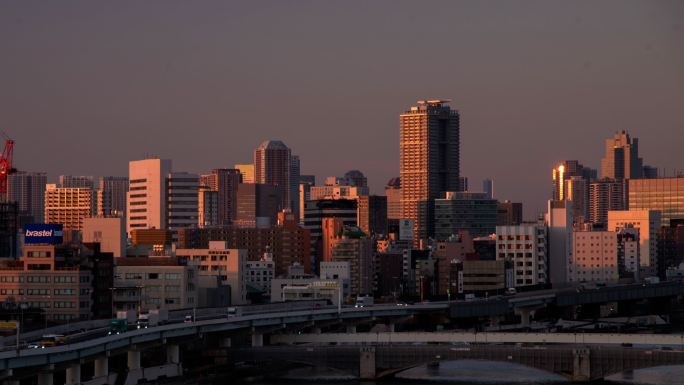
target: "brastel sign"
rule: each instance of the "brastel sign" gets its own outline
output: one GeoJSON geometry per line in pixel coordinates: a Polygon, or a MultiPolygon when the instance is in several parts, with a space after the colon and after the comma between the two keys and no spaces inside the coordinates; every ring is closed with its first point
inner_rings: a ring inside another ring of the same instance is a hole
{"type": "Polygon", "coordinates": [[[24,244],[52,244],[50,245],[61,244],[63,241],[63,225],[59,224],[26,224],[24,227],[24,244]]]}

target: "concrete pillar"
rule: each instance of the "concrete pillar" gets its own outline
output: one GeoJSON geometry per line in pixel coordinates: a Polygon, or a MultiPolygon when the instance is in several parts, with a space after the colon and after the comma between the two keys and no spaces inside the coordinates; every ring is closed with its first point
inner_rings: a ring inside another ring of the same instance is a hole
{"type": "Polygon", "coordinates": [[[228,337],[221,339],[219,342],[219,346],[223,348],[230,348],[232,345],[232,341],[230,337],[228,337]]]}
{"type": "Polygon", "coordinates": [[[66,370],[66,385],[77,385],[81,384],[81,367],[80,363],[76,363],[70,365],[66,370]]]}
{"type": "Polygon", "coordinates": [[[127,356],[127,362],[128,370],[131,371],[136,370],[141,368],[141,352],[137,350],[129,350],[127,356]]]}
{"type": "Polygon", "coordinates": [[[361,380],[374,380],[376,377],[376,356],[374,347],[362,347],[360,349],[359,376],[361,380]]]}
{"type": "Polygon", "coordinates": [[[263,347],[263,334],[255,332],[253,332],[252,335],[252,347],[263,347]]]}
{"type": "Polygon", "coordinates": [[[531,311],[530,309],[520,308],[521,309],[516,309],[516,313],[520,315],[521,319],[521,324],[524,328],[530,325],[530,319],[531,311]]]}
{"type": "Polygon", "coordinates": [[[53,372],[49,372],[45,371],[47,372],[39,372],[38,375],[38,382],[37,380],[38,385],[53,385],[53,372]]]}
{"type": "Polygon", "coordinates": [[[590,349],[584,348],[582,349],[573,349],[573,365],[572,382],[589,382],[592,380],[591,375],[590,349]]]}
{"type": "Polygon", "coordinates": [[[167,364],[176,364],[180,363],[180,360],[179,345],[175,344],[171,344],[167,345],[167,364]]]}
{"type": "Polygon", "coordinates": [[[395,323],[391,322],[388,325],[389,332],[395,332],[395,323]]]}
{"type": "Polygon", "coordinates": [[[106,356],[101,356],[103,357],[98,357],[94,362],[94,376],[95,378],[108,376],[109,372],[108,365],[108,357],[106,356]]]}
{"type": "Polygon", "coordinates": [[[354,325],[348,325],[346,328],[346,332],[349,333],[356,333],[356,326],[354,325]]]}

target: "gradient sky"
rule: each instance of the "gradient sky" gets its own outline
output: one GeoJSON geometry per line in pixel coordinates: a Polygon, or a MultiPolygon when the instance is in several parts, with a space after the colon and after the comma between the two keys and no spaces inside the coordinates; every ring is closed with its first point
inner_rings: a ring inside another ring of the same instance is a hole
{"type": "Polygon", "coordinates": [[[684,1],[325,1],[114,1],[6,1],[0,2],[0,127],[15,140],[15,165],[20,170],[48,172],[52,180],[59,174],[88,175],[127,175],[127,161],[153,155],[174,159],[174,170],[198,172],[250,161],[255,147],[264,139],[282,139],[302,160],[302,173],[315,173],[320,181],[327,175],[341,175],[350,168],[363,170],[376,194],[398,171],[398,115],[420,99],[449,98],[461,113],[461,174],[470,177],[471,190],[480,190],[482,177],[494,178],[496,197],[525,202],[525,218],[534,217],[550,194],[550,170],[556,160],[575,159],[598,169],[605,139],[623,128],[639,138],[644,162],[670,171],[684,167],[684,1]]]}

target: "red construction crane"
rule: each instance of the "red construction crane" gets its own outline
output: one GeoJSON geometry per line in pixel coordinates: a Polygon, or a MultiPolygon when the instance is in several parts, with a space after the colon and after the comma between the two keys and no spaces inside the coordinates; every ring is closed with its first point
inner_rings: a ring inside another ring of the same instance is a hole
{"type": "Polygon", "coordinates": [[[7,190],[8,176],[17,171],[13,167],[13,162],[12,158],[13,152],[14,141],[7,136],[4,132],[0,132],[5,139],[4,149],[0,158],[0,194],[6,194],[7,190]]]}

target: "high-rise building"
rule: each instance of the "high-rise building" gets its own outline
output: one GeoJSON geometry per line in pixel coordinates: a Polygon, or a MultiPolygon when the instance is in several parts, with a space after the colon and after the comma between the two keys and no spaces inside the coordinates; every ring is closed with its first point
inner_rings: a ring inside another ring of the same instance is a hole
{"type": "Polygon", "coordinates": [[[189,227],[196,227],[198,224],[198,199],[199,179],[199,175],[183,172],[173,172],[168,174],[166,179],[167,195],[167,211],[166,224],[165,228],[172,230],[189,227]]]}
{"type": "Polygon", "coordinates": [[[254,164],[235,164],[233,168],[239,170],[240,173],[242,178],[242,182],[240,183],[255,183],[255,177],[254,164]]]}
{"type": "Polygon", "coordinates": [[[335,237],[332,242],[332,262],[348,262],[350,273],[350,292],[354,295],[361,295],[372,294],[373,290],[373,244],[372,239],[357,229],[351,228],[347,228],[343,233],[335,237]]]}
{"type": "Polygon", "coordinates": [[[622,132],[616,133],[613,137],[606,140],[605,145],[605,155],[601,162],[601,178],[608,178],[617,180],[630,179],[638,179],[642,177],[643,173],[643,162],[638,153],[638,138],[631,138],[629,134],[623,130],[622,132]]]}
{"type": "Polygon", "coordinates": [[[305,203],[311,199],[311,187],[315,185],[315,175],[300,175],[299,192],[299,215],[298,217],[299,223],[303,224],[304,218],[304,213],[305,203]]]}
{"type": "Polygon", "coordinates": [[[361,171],[357,170],[351,170],[344,174],[343,178],[349,186],[364,187],[368,187],[367,179],[361,171]]]}
{"type": "Polygon", "coordinates": [[[243,184],[238,185],[237,196],[237,215],[234,224],[241,227],[270,227],[276,223],[277,215],[280,209],[282,190],[274,186],[266,184],[243,184]]]}
{"type": "Polygon", "coordinates": [[[672,220],[684,220],[684,176],[676,177],[633,180],[629,180],[628,185],[628,193],[629,197],[628,202],[629,210],[658,210],[661,214],[661,226],[670,226],[672,220]]]}
{"type": "Polygon", "coordinates": [[[319,261],[322,255],[322,224],[323,218],[340,218],[346,226],[357,226],[357,200],[338,199],[336,200],[328,199],[330,200],[314,200],[306,202],[304,220],[303,226],[310,231],[311,245],[310,249],[316,263],[319,261]]]}
{"type": "Polygon", "coordinates": [[[270,140],[261,143],[254,154],[255,183],[272,185],[278,187],[281,191],[281,207],[284,209],[292,209],[292,160],[291,151],[282,141],[274,140],[270,140]]]}
{"type": "Polygon", "coordinates": [[[522,203],[518,202],[512,202],[506,199],[505,201],[497,203],[497,226],[507,226],[518,225],[522,223],[523,219],[523,207],[522,203]]]}
{"type": "Polygon", "coordinates": [[[394,178],[390,179],[385,188],[385,195],[387,198],[387,214],[389,220],[393,219],[397,220],[401,219],[401,186],[399,176],[394,178]]]}
{"type": "Polygon", "coordinates": [[[126,208],[126,201],[129,185],[129,181],[127,177],[106,176],[99,178],[97,188],[97,215],[102,216],[121,216],[125,218],[126,208]]]}
{"type": "Polygon", "coordinates": [[[84,219],[93,215],[92,197],[93,191],[89,188],[75,188],[59,187],[55,184],[47,184],[45,192],[45,223],[58,224],[62,224],[65,230],[82,230],[84,219]]]}
{"type": "Polygon", "coordinates": [[[487,178],[483,180],[483,190],[482,190],[487,196],[490,199],[494,198],[494,184],[493,180],[487,178]]]}
{"type": "MultiPolygon", "coordinates": [[[[201,182],[214,191],[218,192],[218,213],[219,225],[229,225],[236,219],[237,211],[237,194],[238,186],[241,182],[242,175],[240,170],[236,169],[215,169],[208,175],[204,175],[201,182]]],[[[242,183],[247,183],[243,181],[242,183]]]]}
{"type": "Polygon", "coordinates": [[[645,277],[656,275],[658,270],[658,234],[661,223],[661,212],[654,210],[625,210],[621,211],[609,211],[607,217],[607,230],[612,231],[618,231],[622,228],[631,227],[639,230],[640,256],[640,275],[645,277]]]}
{"type": "Polygon", "coordinates": [[[448,100],[431,100],[429,101],[420,101],[400,116],[400,166],[402,219],[412,219],[414,223],[414,244],[419,244],[434,234],[434,200],[443,197],[447,191],[459,191],[460,161],[460,114],[447,105],[448,100]]]}
{"type": "Polygon", "coordinates": [[[626,209],[625,205],[624,182],[610,179],[601,179],[590,184],[589,189],[589,222],[597,224],[606,224],[608,219],[608,212],[626,209]]]}
{"type": "Polygon", "coordinates": [[[95,188],[95,182],[93,176],[81,176],[63,175],[59,175],[59,187],[70,188],[89,188],[93,191],[95,188]]]}
{"type": "Polygon", "coordinates": [[[534,224],[525,223],[515,226],[496,226],[496,244],[497,260],[507,260],[513,262],[513,271],[514,275],[513,282],[515,287],[545,284],[549,282],[549,261],[547,237],[547,227],[541,223],[534,224]]]}
{"type": "Polygon", "coordinates": [[[32,216],[31,222],[40,223],[44,222],[45,200],[45,187],[47,183],[47,177],[45,173],[33,172],[24,172],[21,171],[8,175],[8,181],[7,202],[17,202],[18,206],[18,212],[20,216],[32,216]]]}
{"type": "Polygon", "coordinates": [[[299,197],[299,188],[300,178],[301,164],[299,156],[295,155],[291,155],[290,183],[290,197],[289,208],[292,213],[298,218],[300,214],[299,207],[300,198],[299,197]]]}
{"type": "Polygon", "coordinates": [[[357,206],[357,222],[360,229],[369,235],[374,235],[387,234],[387,199],[385,196],[369,195],[359,196],[357,206]]]}
{"type": "Polygon", "coordinates": [[[0,202],[0,255],[4,258],[14,258],[18,255],[17,250],[17,234],[19,229],[18,216],[18,206],[17,202],[0,202]]]}
{"type": "Polygon", "coordinates": [[[167,192],[166,179],[171,170],[172,160],[154,158],[129,162],[129,191],[127,197],[126,224],[128,233],[135,229],[166,229],[167,205],[167,192]]]}
{"type": "Polygon", "coordinates": [[[212,190],[205,186],[200,186],[198,192],[198,225],[200,228],[207,227],[218,226],[220,222],[219,219],[219,202],[218,191],[212,190]]]}
{"type": "Polygon", "coordinates": [[[568,264],[568,276],[569,282],[616,282],[619,278],[619,262],[618,253],[619,247],[617,233],[613,231],[577,231],[573,233],[573,252],[570,260],[568,264]]]}
{"type": "Polygon", "coordinates": [[[487,236],[494,233],[496,229],[497,217],[497,201],[488,197],[486,193],[451,192],[447,192],[444,199],[435,199],[435,238],[438,240],[445,240],[460,231],[467,231],[474,237],[487,236]]]}
{"type": "Polygon", "coordinates": [[[575,223],[580,223],[586,221],[589,216],[589,186],[592,181],[596,179],[597,171],[584,166],[576,160],[566,160],[554,167],[552,174],[553,185],[552,192],[552,200],[559,201],[572,201],[572,218],[575,223]]]}
{"type": "Polygon", "coordinates": [[[568,281],[568,265],[572,251],[572,235],[573,225],[571,213],[571,205],[570,201],[548,201],[548,209],[545,220],[548,231],[548,240],[547,244],[548,256],[548,267],[550,283],[556,287],[565,285],[568,281]]]}
{"type": "Polygon", "coordinates": [[[321,251],[318,263],[320,266],[320,263],[332,261],[332,248],[333,240],[344,230],[344,223],[343,219],[335,217],[327,217],[322,219],[321,251]]]}
{"type": "Polygon", "coordinates": [[[464,176],[460,176],[462,177],[459,177],[459,191],[464,192],[468,192],[469,190],[469,182],[468,177],[464,176]]]}

